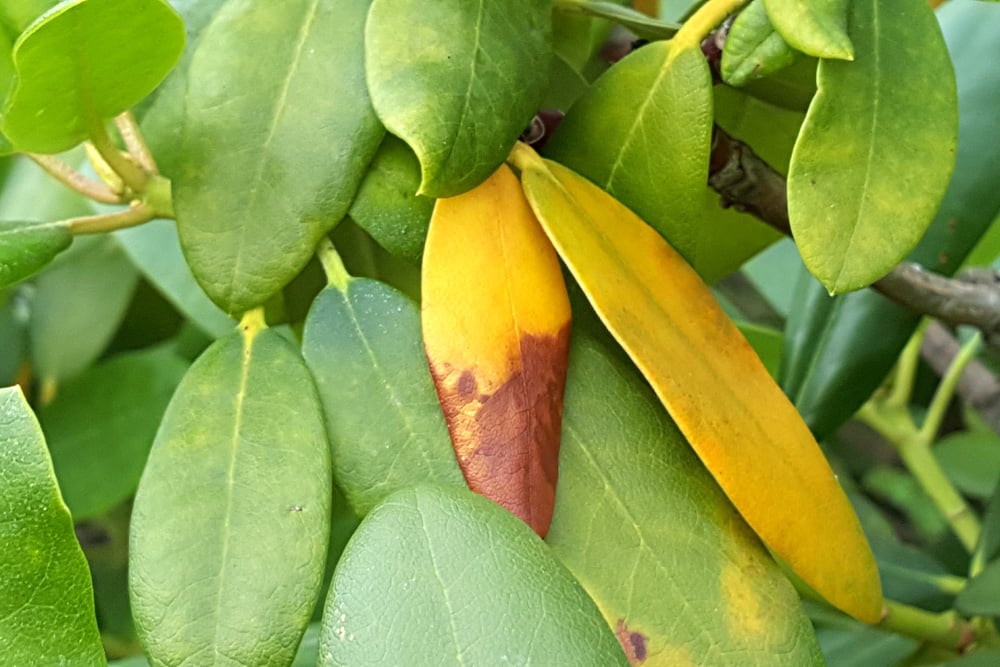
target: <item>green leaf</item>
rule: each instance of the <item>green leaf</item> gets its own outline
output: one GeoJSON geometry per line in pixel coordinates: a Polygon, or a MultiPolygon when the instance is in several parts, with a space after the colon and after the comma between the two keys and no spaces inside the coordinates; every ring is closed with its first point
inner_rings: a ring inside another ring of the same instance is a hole
{"type": "Polygon", "coordinates": [[[349,211],[352,219],[390,253],[415,262],[420,260],[434,203],[433,199],[417,194],[420,184],[420,165],[415,155],[404,142],[392,135],[387,134],[366,173],[349,211]]]}
{"type": "MultiPolygon", "coordinates": [[[[855,51],[851,41],[861,39],[848,27],[848,15],[854,3],[849,0],[762,0],[768,15],[775,28],[789,45],[806,54],[820,58],[850,60],[854,59],[855,51]]],[[[858,47],[858,51],[863,51],[863,47],[858,47]]]]}
{"type": "Polygon", "coordinates": [[[27,324],[29,316],[30,296],[21,290],[0,290],[0,340],[5,341],[0,347],[0,386],[14,385],[27,353],[27,324]]]}
{"type": "Polygon", "coordinates": [[[367,279],[351,279],[344,287],[330,286],[315,299],[306,322],[303,337],[303,354],[314,378],[323,404],[336,479],[355,512],[361,517],[392,492],[423,482],[465,487],[437,398],[422,343],[419,309],[410,299],[382,283],[367,279]]]}
{"type": "Polygon", "coordinates": [[[0,545],[0,572],[0,654],[5,662],[14,665],[65,664],[80,665],[100,665],[106,663],[94,613],[93,593],[86,562],[74,535],[72,521],[59,492],[40,428],[19,387],[0,389],[0,545]]]}
{"type": "Polygon", "coordinates": [[[368,85],[377,114],[390,132],[406,141],[418,156],[422,171],[421,194],[431,197],[449,197],[465,192],[485,180],[504,160],[540,105],[548,78],[551,29],[551,4],[525,0],[510,0],[500,3],[487,0],[452,0],[429,3],[410,0],[373,0],[365,34],[365,62],[368,85]]]}
{"type": "Polygon", "coordinates": [[[740,88],[745,92],[759,99],[784,109],[805,113],[816,92],[816,70],[819,62],[815,58],[799,56],[788,66],[763,78],[749,80],[740,88]]]}
{"type": "MultiPolygon", "coordinates": [[[[919,321],[919,315],[869,290],[830,299],[821,285],[804,272],[805,281],[800,284],[786,329],[786,342],[781,384],[814,432],[822,439],[848,420],[882,382],[919,321]]],[[[941,8],[939,15],[957,75],[960,115],[959,142],[955,172],[934,221],[909,259],[943,275],[952,275],[1000,210],[1000,125],[996,124],[995,110],[1000,107],[1000,88],[996,84],[994,62],[1000,62],[1000,12],[996,6],[970,0],[951,1],[941,8]]]]}
{"type": "Polygon", "coordinates": [[[971,616],[995,616],[1000,615],[1000,560],[993,560],[980,573],[970,579],[964,589],[955,600],[955,606],[959,611],[971,616]]]}
{"type": "Polygon", "coordinates": [[[55,153],[72,147],[94,133],[96,128],[106,120],[130,108],[151,92],[164,78],[180,56],[184,42],[184,22],[164,0],[65,0],[28,27],[14,45],[13,58],[18,80],[4,108],[1,128],[16,149],[26,152],[55,153]]]}
{"type": "Polygon", "coordinates": [[[104,350],[123,319],[138,281],[138,273],[112,237],[100,236],[77,240],[72,249],[60,258],[58,262],[36,278],[30,325],[31,355],[36,374],[44,380],[63,380],[74,376],[92,363],[104,350]]]}
{"type": "Polygon", "coordinates": [[[167,347],[152,350],[122,355],[86,371],[61,387],[55,399],[40,410],[39,419],[47,436],[54,467],[66,502],[75,520],[94,517],[105,513],[135,491],[160,420],[174,390],[188,365],[167,347]],[[108,476],[108,469],[114,469],[114,475],[108,476]]]}
{"type": "Polygon", "coordinates": [[[713,242],[734,230],[702,224],[699,214],[710,197],[706,183],[712,118],[711,77],[703,55],[694,48],[675,53],[667,42],[657,42],[637,50],[611,68],[574,105],[547,145],[546,153],[611,193],[663,236],[710,282],[736,267],[746,256],[721,258],[713,242]]]}
{"type": "Polygon", "coordinates": [[[806,266],[832,294],[859,289],[883,276],[915,247],[941,204],[954,164],[958,112],[954,73],[934,12],[924,0],[887,0],[877,3],[853,2],[849,16],[849,27],[857,58],[852,62],[821,60],[818,70],[818,92],[809,109],[792,157],[788,181],[788,210],[793,233],[806,266]]]}
{"type": "Polygon", "coordinates": [[[291,667],[315,667],[318,662],[320,623],[311,623],[307,628],[300,643],[291,667]]]}
{"type": "Polygon", "coordinates": [[[117,231],[114,236],[133,263],[169,302],[203,331],[214,337],[219,337],[231,331],[236,323],[216,306],[208,297],[195,279],[184,257],[175,224],[168,220],[155,220],[146,224],[117,231]]]}
{"type": "Polygon", "coordinates": [[[273,330],[258,331],[254,324],[244,324],[239,331],[214,343],[187,372],[168,407],[140,483],[133,508],[129,569],[130,590],[137,630],[153,665],[224,661],[239,664],[288,664],[310,617],[321,584],[330,520],[331,479],[329,455],[319,403],[306,367],[293,346],[273,330]]]}
{"type": "Polygon", "coordinates": [[[737,322],[737,326],[758,355],[772,377],[776,378],[779,371],[783,345],[783,336],[781,331],[769,327],[747,322],[737,322]]]}
{"type": "Polygon", "coordinates": [[[1000,437],[990,432],[966,432],[947,436],[934,445],[933,453],[950,480],[964,493],[985,499],[993,495],[1000,476],[1000,437]]]}
{"type": "Polygon", "coordinates": [[[55,256],[70,245],[73,237],[65,223],[33,223],[0,221],[0,288],[14,284],[36,273],[46,266],[55,256]]]}
{"type": "Polygon", "coordinates": [[[321,665],[410,665],[418,655],[422,664],[497,665],[505,663],[551,665],[628,665],[593,601],[526,524],[495,504],[467,490],[425,486],[399,491],[373,510],[354,534],[337,568],[324,614],[319,650],[321,665]]]}
{"type": "Polygon", "coordinates": [[[57,4],[59,0],[0,0],[0,27],[14,39],[36,19],[52,7],[57,4]]]}
{"type": "Polygon", "coordinates": [[[754,0],[737,16],[727,35],[721,61],[721,74],[724,81],[732,86],[742,86],[749,80],[765,76],[780,70],[789,65],[795,60],[795,53],[788,44],[775,30],[768,17],[764,7],[764,0],[754,0]]]}
{"type": "Polygon", "coordinates": [[[899,665],[920,646],[917,640],[897,634],[887,632],[849,620],[845,619],[845,627],[828,627],[821,625],[817,627],[816,634],[828,664],[837,667],[871,667],[875,665],[899,665]]]}
{"type": "Polygon", "coordinates": [[[240,313],[264,302],[297,275],[309,260],[319,239],[343,217],[383,134],[365,93],[362,38],[368,0],[331,3],[317,0],[296,0],[279,4],[258,0],[235,0],[226,4],[203,32],[190,68],[182,155],[174,183],[175,205],[181,242],[192,271],[209,296],[228,314],[240,313]]]}
{"type": "Polygon", "coordinates": [[[821,665],[818,648],[795,591],[691,451],[651,391],[633,369],[611,357],[597,343],[577,336],[573,342],[565,402],[556,511],[547,540],[554,552],[587,589],[635,659],[656,655],[659,664],[685,664],[702,660],[713,665],[821,665]]]}

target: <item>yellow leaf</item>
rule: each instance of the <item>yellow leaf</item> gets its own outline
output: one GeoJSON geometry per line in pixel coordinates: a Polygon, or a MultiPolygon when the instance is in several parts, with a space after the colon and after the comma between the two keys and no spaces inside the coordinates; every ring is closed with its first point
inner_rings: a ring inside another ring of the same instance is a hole
{"type": "Polygon", "coordinates": [[[758,536],[806,582],[833,605],[864,622],[878,622],[883,603],[876,564],[857,517],[807,426],[700,278],[658,234],[612,196],[565,167],[542,158],[521,143],[511,155],[521,173],[524,190],[543,228],[603,321],[643,373],[699,457],[758,536]]]}
{"type": "Polygon", "coordinates": [[[557,257],[529,207],[516,177],[505,164],[485,182],[462,196],[437,200],[426,241],[422,280],[422,321],[425,349],[458,460],[470,487],[516,514],[544,537],[553,513],[570,322],[569,303],[557,257]]]}

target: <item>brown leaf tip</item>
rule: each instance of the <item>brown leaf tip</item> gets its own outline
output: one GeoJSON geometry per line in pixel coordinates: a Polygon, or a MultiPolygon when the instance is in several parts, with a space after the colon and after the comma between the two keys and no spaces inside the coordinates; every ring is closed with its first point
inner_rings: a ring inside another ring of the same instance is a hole
{"type": "Polygon", "coordinates": [[[623,649],[630,664],[637,665],[645,661],[647,654],[647,649],[646,644],[648,637],[639,632],[631,631],[625,623],[625,619],[618,619],[615,633],[623,649]]]}

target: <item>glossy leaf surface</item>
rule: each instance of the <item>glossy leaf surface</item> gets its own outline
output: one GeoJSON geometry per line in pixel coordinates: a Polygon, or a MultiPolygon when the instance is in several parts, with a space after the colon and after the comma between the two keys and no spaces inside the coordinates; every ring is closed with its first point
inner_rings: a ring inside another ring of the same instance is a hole
{"type": "Polygon", "coordinates": [[[627,665],[625,657],[592,600],[540,539],[526,525],[501,508],[467,490],[424,486],[397,492],[368,515],[350,541],[337,567],[324,613],[319,646],[320,665],[406,665],[418,655],[423,664],[464,665],[536,664],[541,665],[627,665]]]}
{"type": "Polygon", "coordinates": [[[71,0],[57,5],[25,30],[14,45],[13,59],[18,81],[3,108],[2,131],[18,151],[54,153],[69,149],[92,134],[95,126],[133,106],[152,91],[164,78],[180,56],[184,42],[184,24],[177,14],[164,0],[71,0]]]}
{"type": "Polygon", "coordinates": [[[880,618],[882,599],[875,562],[855,514],[809,430],[746,341],[693,270],[648,225],[605,192],[559,164],[542,160],[525,147],[516,154],[526,194],[543,227],[604,323],[641,370],[689,442],[731,501],[762,540],[814,589],[839,608],[870,623],[880,618]],[[818,533],[817,524],[827,528],[818,533]]]}
{"type": "Polygon", "coordinates": [[[406,141],[418,157],[422,170],[421,194],[430,197],[449,197],[465,192],[487,179],[506,157],[517,138],[528,125],[542,99],[549,71],[551,22],[551,5],[530,0],[511,0],[501,3],[484,0],[444,0],[428,3],[405,0],[373,0],[365,32],[365,62],[368,85],[377,114],[390,132],[406,141]]]}
{"type": "Polygon", "coordinates": [[[135,622],[143,646],[155,666],[188,662],[245,664],[289,664],[312,612],[322,579],[330,522],[331,478],[328,447],[319,403],[311,378],[296,349],[277,333],[245,321],[240,330],[212,344],[187,372],[170,403],[154,443],[135,498],[130,534],[129,586],[135,622]]]}
{"type": "Polygon", "coordinates": [[[32,359],[36,374],[42,379],[63,380],[72,377],[88,366],[105,350],[125,314],[138,281],[138,273],[112,237],[101,236],[77,239],[71,248],[51,267],[36,278],[29,333],[32,359]],[[100,299],[92,298],[99,293],[100,299]]]}
{"type": "Polygon", "coordinates": [[[876,3],[852,2],[848,23],[857,56],[853,62],[821,60],[818,70],[818,93],[811,104],[794,151],[788,179],[788,210],[792,231],[806,265],[832,295],[861,288],[883,276],[914,248],[931,222],[945,192],[954,162],[958,113],[953,69],[933,10],[923,0],[888,0],[876,3]]]}
{"type": "Polygon", "coordinates": [[[71,244],[72,236],[65,224],[45,223],[0,222],[0,288],[9,286],[29,277],[43,268],[59,253],[71,244]]]}
{"type": "Polygon", "coordinates": [[[46,434],[55,470],[65,501],[76,521],[99,516],[133,494],[164,411],[188,364],[168,348],[121,355],[90,369],[61,387],[55,399],[40,410],[39,419],[46,434]],[[108,468],[115,470],[113,475],[108,474],[108,468]]]}
{"type": "Polygon", "coordinates": [[[826,59],[852,60],[856,54],[852,40],[858,37],[848,30],[848,14],[853,4],[852,0],[762,0],[768,15],[774,27],[787,43],[805,54],[826,59]]]}
{"type": "MultiPolygon", "coordinates": [[[[743,221],[730,219],[728,225],[706,224],[702,216],[708,202],[716,209],[718,199],[706,186],[712,118],[712,93],[710,73],[700,50],[690,49],[677,53],[665,42],[656,42],[635,51],[606,72],[574,105],[546,147],[546,154],[571,168],[608,191],[643,218],[678,250],[709,283],[728,273],[759,248],[738,245],[723,253],[717,245],[730,237],[749,233],[743,221]]],[[[757,233],[769,237],[769,231],[758,228],[757,233]]]]}
{"type": "Polygon", "coordinates": [[[0,551],[0,654],[8,664],[53,664],[100,665],[106,662],[94,614],[93,594],[87,565],[74,534],[72,520],[59,492],[40,427],[19,388],[0,388],[0,551]]]}
{"type": "Polygon", "coordinates": [[[491,178],[467,194],[437,201],[428,236],[422,273],[422,322],[425,348],[455,452],[469,487],[510,510],[544,537],[552,516],[558,467],[560,429],[570,327],[570,309],[558,259],[533,214],[512,171],[504,164],[491,178]]]}
{"type": "Polygon", "coordinates": [[[188,73],[183,153],[174,182],[174,202],[181,242],[194,274],[209,296],[227,313],[237,314],[265,301],[298,274],[308,261],[319,239],[342,218],[384,133],[365,94],[362,42],[368,0],[352,0],[335,3],[305,0],[282,3],[238,0],[226,4],[202,33],[188,73]],[[234,97],[232,89],[246,93],[234,97]]]}
{"type": "Polygon", "coordinates": [[[548,543],[597,603],[636,665],[786,665],[798,667],[823,663],[796,592],[702,466],[655,397],[632,367],[612,358],[596,342],[574,335],[567,388],[558,498],[548,543]]]}
{"type": "Polygon", "coordinates": [[[420,165],[414,153],[398,138],[387,134],[367,171],[349,211],[351,218],[383,247],[392,254],[416,262],[420,260],[434,204],[432,199],[417,194],[420,184],[420,165]]]}
{"type": "Polygon", "coordinates": [[[755,0],[738,14],[727,35],[721,61],[721,74],[725,82],[734,86],[740,86],[752,79],[768,75],[781,69],[790,64],[795,58],[795,53],[784,39],[775,30],[764,9],[764,0],[755,0]]]}
{"type": "MultiPolygon", "coordinates": [[[[830,299],[821,285],[806,274],[797,294],[786,329],[786,342],[781,384],[816,435],[822,439],[850,418],[883,380],[919,321],[918,315],[870,290],[830,299]]],[[[1000,87],[995,86],[994,62],[1000,62],[1000,40],[994,39],[1000,28],[1000,6],[969,0],[956,0],[942,7],[939,16],[957,76],[960,115],[959,140],[956,166],[952,179],[932,225],[908,259],[944,275],[952,275],[1000,211],[1000,128],[996,122],[994,110],[1000,107],[1000,87]]]]}
{"type": "Polygon", "coordinates": [[[236,322],[219,309],[208,297],[195,279],[184,257],[175,224],[169,220],[155,220],[143,225],[117,231],[114,236],[130,260],[169,302],[207,334],[217,337],[227,334],[236,326],[236,322]]]}
{"type": "Polygon", "coordinates": [[[303,337],[303,354],[315,380],[323,407],[337,481],[357,516],[364,516],[379,502],[395,491],[423,482],[464,486],[433,385],[422,343],[418,307],[408,298],[387,285],[368,279],[351,279],[344,285],[329,286],[316,298],[310,310],[303,337]]]}

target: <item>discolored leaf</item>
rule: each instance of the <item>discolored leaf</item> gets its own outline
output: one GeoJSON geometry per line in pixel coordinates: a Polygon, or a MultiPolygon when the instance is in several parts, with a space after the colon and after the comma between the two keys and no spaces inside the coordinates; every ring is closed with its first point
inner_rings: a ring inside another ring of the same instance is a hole
{"type": "Polygon", "coordinates": [[[37,376],[44,380],[61,381],[74,376],[95,361],[105,349],[125,315],[138,281],[138,272],[111,236],[78,238],[71,248],[51,267],[36,278],[29,330],[31,357],[37,376]]]}
{"type": "Polygon", "coordinates": [[[715,666],[786,665],[793,667],[822,664],[822,657],[794,589],[698,461],[653,394],[632,367],[613,358],[595,342],[574,334],[567,388],[557,504],[547,543],[593,597],[636,665],[706,664],[715,666]]]}
{"type": "Polygon", "coordinates": [[[640,215],[681,253],[709,283],[732,271],[761,246],[736,244],[721,252],[719,245],[735,235],[772,234],[760,228],[749,230],[741,219],[730,217],[726,224],[707,224],[703,217],[708,205],[717,210],[718,197],[706,186],[713,110],[711,77],[703,55],[698,49],[673,50],[667,42],[655,42],[636,51],[612,67],[574,105],[546,146],[546,153],[608,191],[640,215]]]}
{"type": "Polygon", "coordinates": [[[194,275],[210,297],[228,314],[240,313],[267,300],[298,274],[309,260],[319,239],[343,217],[384,134],[366,95],[363,65],[363,26],[368,7],[368,0],[331,3],[317,0],[296,0],[279,4],[258,0],[235,0],[225,5],[203,31],[189,69],[183,146],[174,184],[174,199],[181,242],[194,275]]]}
{"type": "Polygon", "coordinates": [[[796,49],[808,55],[826,59],[853,60],[855,53],[852,38],[857,40],[857,36],[848,30],[848,14],[852,5],[857,4],[851,0],[762,0],[768,15],[774,27],[787,43],[796,49]]]}
{"type": "Polygon", "coordinates": [[[420,166],[416,157],[404,142],[392,135],[387,134],[367,171],[349,211],[351,218],[383,247],[392,254],[416,262],[420,260],[434,203],[432,199],[417,194],[420,184],[420,166]]]}
{"type": "Polygon", "coordinates": [[[954,72],[933,10],[923,0],[889,0],[877,3],[853,2],[849,14],[849,27],[857,56],[854,62],[821,60],[818,70],[818,93],[811,104],[794,151],[788,178],[788,209],[792,231],[806,265],[832,295],[861,288],[883,276],[912,250],[923,235],[942,200],[954,165],[957,136],[957,105],[954,72]]]}
{"type": "Polygon", "coordinates": [[[55,399],[40,410],[39,419],[47,437],[55,471],[67,505],[76,521],[101,515],[134,493],[163,412],[188,364],[169,349],[160,348],[120,356],[90,369],[61,387],[55,399]]]}
{"type": "Polygon", "coordinates": [[[422,320],[425,350],[458,460],[470,488],[512,511],[544,537],[551,519],[557,476],[560,427],[570,325],[569,303],[557,257],[535,218],[512,171],[504,164],[491,178],[467,194],[437,201],[428,236],[422,273],[422,320]]]}
{"type": "Polygon", "coordinates": [[[94,133],[97,126],[139,102],[161,82],[179,58],[184,46],[184,24],[174,10],[164,0],[68,0],[57,5],[29,26],[18,38],[12,51],[17,81],[3,108],[1,129],[17,150],[27,152],[54,153],[69,149],[94,133]]]}
{"type": "Polygon", "coordinates": [[[752,79],[759,78],[780,70],[792,63],[796,54],[775,30],[764,9],[764,0],[753,0],[736,18],[727,34],[721,60],[721,74],[724,81],[732,86],[741,86],[752,79]]]}
{"type": "Polygon", "coordinates": [[[551,5],[530,0],[510,0],[500,3],[487,0],[451,0],[429,3],[412,0],[373,0],[365,31],[365,62],[368,85],[377,114],[388,130],[408,143],[419,159],[423,173],[419,193],[431,197],[449,197],[465,192],[487,179],[499,166],[540,105],[547,82],[551,52],[551,5]]]}
{"type": "Polygon", "coordinates": [[[40,428],[19,387],[0,388],[0,551],[0,653],[6,663],[21,665],[55,664],[100,665],[106,663],[94,613],[93,593],[85,560],[74,535],[71,517],[60,495],[40,428]]]}
{"type": "Polygon", "coordinates": [[[72,243],[72,236],[66,223],[41,223],[0,221],[0,288],[9,286],[29,277],[43,268],[59,253],[67,248],[72,243]]]}
{"type": "Polygon", "coordinates": [[[361,517],[392,492],[423,482],[464,486],[437,400],[421,341],[419,310],[410,299],[388,286],[370,279],[349,279],[346,284],[327,287],[312,304],[303,335],[303,355],[314,377],[323,406],[336,478],[354,512],[361,517]]]}
{"type": "Polygon", "coordinates": [[[875,562],[853,510],[809,430],[744,339],[691,268],[647,224],[605,192],[559,164],[543,160],[521,144],[513,156],[521,170],[525,192],[544,229],[606,325],[645,375],[689,442],[729,498],[762,540],[814,589],[839,608],[869,623],[880,618],[882,599],[875,562]]]}
{"type": "Polygon", "coordinates": [[[183,663],[288,664],[311,615],[321,585],[330,521],[331,481],[329,455],[319,402],[308,371],[294,347],[276,332],[247,317],[239,330],[211,345],[187,372],[168,406],[135,497],[130,534],[129,586],[137,632],[154,665],[183,663]]]}
{"type": "Polygon", "coordinates": [[[373,510],[354,534],[336,570],[324,613],[319,646],[320,665],[411,665],[417,655],[421,664],[493,665],[509,664],[566,665],[628,665],[593,601],[531,530],[504,510],[466,490],[426,486],[399,491],[373,510]]]}

